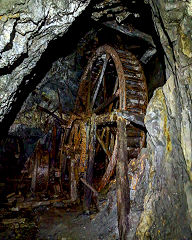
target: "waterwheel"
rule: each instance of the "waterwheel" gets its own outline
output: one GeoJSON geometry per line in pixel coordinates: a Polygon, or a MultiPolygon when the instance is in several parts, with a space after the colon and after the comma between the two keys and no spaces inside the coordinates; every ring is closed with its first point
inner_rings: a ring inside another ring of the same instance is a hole
{"type": "Polygon", "coordinates": [[[80,179],[86,184],[84,198],[85,206],[89,208],[92,193],[99,192],[106,186],[116,169],[117,190],[117,194],[119,209],[124,198],[126,203],[125,208],[129,208],[129,192],[127,170],[128,163],[131,159],[136,158],[144,144],[145,138],[144,126],[143,121],[147,104],[147,91],[146,80],[141,65],[135,56],[131,53],[127,51],[115,49],[107,45],[98,48],[89,60],[82,77],[79,89],[74,112],[69,121],[67,137],[65,135],[65,153],[71,160],[71,170],[75,165],[76,172],[72,170],[70,175],[71,180],[71,198],[75,198],[77,193],[74,186],[80,179]]]}
{"type": "Polygon", "coordinates": [[[146,81],[141,65],[135,56],[130,52],[123,50],[115,49],[107,45],[98,48],[89,60],[81,79],[78,93],[74,110],[70,116],[66,114],[65,119],[60,119],[56,115],[41,107],[40,109],[50,114],[60,121],[63,129],[60,144],[59,153],[56,152],[57,138],[57,131],[53,126],[52,137],[51,152],[42,152],[43,148],[38,144],[32,162],[32,174],[31,189],[33,192],[37,191],[46,191],[53,184],[65,197],[66,189],[70,191],[70,198],[65,201],[73,202],[77,200],[79,191],[80,181],[83,182],[84,190],[84,207],[88,210],[93,196],[97,196],[110,181],[111,177],[116,177],[117,199],[119,230],[121,236],[123,237],[128,228],[128,215],[130,206],[129,193],[128,165],[131,160],[137,157],[145,142],[144,119],[148,99],[146,81]],[[53,173],[53,180],[50,180],[51,173],[53,173]]]}

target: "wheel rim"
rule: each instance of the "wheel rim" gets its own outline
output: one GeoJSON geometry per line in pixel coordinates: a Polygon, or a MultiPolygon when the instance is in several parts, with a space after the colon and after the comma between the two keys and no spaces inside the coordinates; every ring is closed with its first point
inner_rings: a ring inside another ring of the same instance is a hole
{"type": "MultiPolygon", "coordinates": [[[[147,94],[146,81],[140,64],[133,54],[121,50],[117,50],[107,45],[105,45],[98,48],[89,61],[82,77],[78,93],[76,104],[75,112],[79,114],[83,114],[90,117],[95,113],[98,115],[104,112],[108,111],[110,112],[115,109],[132,111],[134,113],[145,114],[147,102],[147,94]],[[109,64],[112,64],[116,72],[116,76],[107,76],[110,69],[109,64]],[[138,98],[140,97],[138,106],[136,108],[134,104],[138,102],[132,97],[135,92],[138,98]],[[95,67],[100,60],[100,68],[95,67]],[[116,90],[115,89],[117,82],[118,80],[118,86],[116,90]],[[128,58],[128,64],[126,61],[128,58]],[[141,100],[143,104],[140,104],[141,100]],[[116,108],[115,106],[114,102],[116,103],[116,108]]],[[[116,162],[117,154],[117,138],[116,134],[109,133],[109,128],[103,135],[103,129],[99,134],[97,128],[96,137],[101,149],[106,155],[110,164],[106,168],[100,183],[98,184],[97,189],[99,192],[104,187],[113,173],[116,162]],[[113,150],[109,147],[113,138],[116,139],[113,145],[113,150]],[[102,141],[103,139],[107,141],[102,141]]],[[[136,141],[137,149],[137,153],[132,154],[138,155],[140,148],[144,145],[143,135],[142,140],[138,138],[138,140],[132,139],[132,142],[136,141]]],[[[98,149],[98,143],[96,146],[96,156],[98,149]]],[[[131,127],[133,135],[134,127],[131,127]]],[[[134,150],[130,147],[130,151],[134,150]]],[[[138,133],[138,130],[134,131],[138,133]]]]}

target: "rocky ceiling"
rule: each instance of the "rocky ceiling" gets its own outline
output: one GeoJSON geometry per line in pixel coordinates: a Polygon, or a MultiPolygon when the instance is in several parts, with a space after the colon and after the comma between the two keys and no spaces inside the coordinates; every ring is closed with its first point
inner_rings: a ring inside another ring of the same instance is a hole
{"type": "MultiPolygon", "coordinates": [[[[113,1],[94,1],[89,4],[89,1],[59,1],[37,2],[33,3],[24,1],[18,1],[12,2],[6,1],[2,1],[1,18],[1,29],[2,33],[1,38],[1,68],[0,72],[1,76],[1,106],[0,111],[2,131],[6,134],[10,126],[13,122],[23,103],[27,97],[35,88],[49,69],[53,61],[62,56],[69,54],[74,47],[79,38],[83,36],[83,32],[89,31],[94,24],[98,25],[108,21],[115,21],[129,27],[120,31],[127,32],[134,37],[141,33],[136,30],[134,33],[132,26],[136,27],[142,32],[140,37],[148,41],[152,48],[143,56],[145,58],[153,55],[155,50],[153,41],[149,34],[155,31],[151,19],[150,8],[147,3],[140,3],[140,7],[146,9],[142,12],[136,1],[121,1],[115,0],[113,1]],[[79,17],[80,14],[85,7],[88,9],[79,17]],[[73,44],[68,40],[72,38],[73,44]],[[89,23],[84,19],[89,19],[89,23]],[[34,11],[37,7],[38,11],[34,11]],[[143,24],[144,20],[147,24],[143,24]],[[147,27],[149,23],[151,27],[147,27]],[[78,28],[79,24],[82,28],[78,28]],[[65,33],[69,29],[67,35],[65,33]],[[60,37],[65,34],[65,37],[60,37]]],[[[112,27],[114,28],[119,26],[115,23],[112,27]]]]}
{"type": "MultiPolygon", "coordinates": [[[[156,89],[149,103],[145,120],[147,132],[147,157],[142,168],[139,179],[135,199],[127,220],[129,228],[125,232],[125,236],[120,239],[191,239],[192,219],[192,87],[192,21],[192,1],[186,1],[167,0],[131,1],[116,0],[108,1],[102,1],[38,0],[34,1],[18,0],[11,1],[0,0],[0,19],[0,93],[1,105],[0,109],[1,133],[6,133],[13,122],[23,103],[29,95],[41,81],[45,75],[46,71],[50,70],[53,62],[62,56],[68,56],[74,52],[65,45],[71,37],[82,36],[91,29],[90,22],[100,26],[108,21],[113,21],[121,26],[131,26],[153,37],[155,47],[161,54],[166,80],[163,86],[156,89]],[[62,41],[64,42],[62,52],[56,48],[57,57],[47,60],[54,52],[54,45],[62,46],[62,41]]],[[[61,61],[61,65],[66,64],[61,61]]]]}

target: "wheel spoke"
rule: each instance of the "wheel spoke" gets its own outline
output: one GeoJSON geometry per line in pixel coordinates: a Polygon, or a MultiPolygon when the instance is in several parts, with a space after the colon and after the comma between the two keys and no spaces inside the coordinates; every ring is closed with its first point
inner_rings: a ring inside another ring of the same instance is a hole
{"type": "MultiPolygon", "coordinates": [[[[101,139],[103,139],[105,132],[105,130],[107,129],[103,128],[101,136],[101,139]]],[[[96,155],[98,153],[100,146],[100,144],[98,142],[96,149],[96,155]]]]}
{"type": "Polygon", "coordinates": [[[87,112],[91,109],[91,102],[90,104],[91,98],[91,81],[89,81],[88,88],[87,101],[87,110],[86,108],[87,112]]]}
{"type": "Polygon", "coordinates": [[[104,91],[104,100],[106,100],[107,96],[106,82],[106,78],[104,77],[103,85],[104,91]]]}
{"type": "Polygon", "coordinates": [[[111,158],[111,154],[107,148],[104,142],[98,134],[96,132],[96,137],[98,141],[102,147],[104,151],[107,155],[109,159],[111,158]]]}
{"type": "Polygon", "coordinates": [[[116,93],[109,98],[103,103],[92,112],[97,113],[101,111],[105,108],[116,99],[119,95],[119,90],[117,90],[116,93]]]}
{"type": "Polygon", "coordinates": [[[104,74],[106,69],[109,58],[109,56],[110,55],[106,54],[106,57],[105,57],[102,69],[101,74],[99,78],[99,81],[98,81],[96,89],[92,100],[91,106],[93,109],[93,105],[94,106],[97,95],[102,81],[103,79],[104,74]]]}
{"type": "Polygon", "coordinates": [[[119,82],[118,77],[116,77],[116,79],[116,80],[113,92],[114,95],[117,91],[119,82]]]}
{"type": "Polygon", "coordinates": [[[113,173],[114,172],[117,160],[117,135],[116,137],[115,144],[112,156],[111,156],[108,166],[102,179],[98,188],[98,192],[102,191],[100,190],[103,189],[108,182],[113,173]]]}

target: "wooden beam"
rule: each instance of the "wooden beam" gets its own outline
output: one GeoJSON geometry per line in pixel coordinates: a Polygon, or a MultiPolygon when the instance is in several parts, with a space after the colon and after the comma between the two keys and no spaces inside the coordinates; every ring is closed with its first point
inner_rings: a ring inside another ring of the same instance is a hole
{"type": "Polygon", "coordinates": [[[116,30],[128,36],[141,39],[145,41],[149,44],[155,48],[155,45],[153,40],[151,36],[152,35],[149,35],[136,29],[131,26],[131,27],[123,25],[119,25],[116,21],[109,21],[104,23],[102,23],[106,26],[116,30]]]}
{"type": "Polygon", "coordinates": [[[117,117],[121,117],[123,119],[127,120],[127,124],[131,123],[130,122],[138,126],[139,127],[141,127],[142,131],[145,127],[144,122],[144,115],[132,113],[128,111],[120,110],[115,110],[111,113],[108,113],[97,115],[95,121],[97,125],[104,125],[111,124],[117,121],[117,117]]]}
{"type": "Polygon", "coordinates": [[[96,137],[98,141],[102,147],[104,151],[107,155],[109,160],[110,160],[111,156],[111,154],[107,148],[105,144],[99,135],[96,133],[96,137]]]}
{"type": "Polygon", "coordinates": [[[98,188],[98,192],[99,192],[105,187],[108,182],[110,178],[114,172],[117,160],[117,135],[116,137],[115,144],[112,156],[111,157],[107,168],[105,172],[104,176],[103,176],[98,188]]]}
{"type": "MultiPolygon", "coordinates": [[[[101,135],[101,139],[103,139],[106,129],[104,128],[103,127],[101,135]]],[[[96,153],[97,154],[100,148],[100,144],[98,143],[97,142],[96,153]]]]}
{"type": "MultiPolygon", "coordinates": [[[[67,121],[59,117],[58,116],[47,109],[38,105],[37,108],[37,109],[46,113],[50,115],[60,122],[65,125],[67,124],[67,121]]],[[[69,118],[68,114],[67,116],[66,114],[67,117],[65,118],[69,118]]],[[[62,115],[64,115],[63,113],[62,115]]]]}
{"type": "Polygon", "coordinates": [[[115,94],[114,94],[103,103],[99,106],[92,112],[97,113],[105,108],[113,102],[119,95],[119,89],[118,92],[117,90],[115,94]]]}
{"type": "MultiPolygon", "coordinates": [[[[91,118],[90,125],[89,143],[88,150],[88,165],[87,169],[86,182],[90,185],[92,185],[93,175],[93,171],[95,155],[95,151],[96,137],[96,129],[95,118],[95,114],[93,114],[91,118]]],[[[92,195],[92,191],[86,186],[85,185],[84,196],[84,209],[85,211],[89,210],[91,202],[92,195]]]]}
{"type": "Polygon", "coordinates": [[[103,78],[107,65],[109,59],[109,55],[107,53],[106,56],[104,60],[104,62],[102,68],[101,74],[96,88],[92,101],[91,106],[92,109],[95,103],[96,98],[100,87],[101,83],[103,79],[103,78]]]}
{"type": "Polygon", "coordinates": [[[110,113],[108,113],[97,115],[95,121],[97,125],[106,125],[108,124],[115,123],[117,119],[117,114],[115,110],[114,112],[110,113]]]}
{"type": "Polygon", "coordinates": [[[72,201],[76,201],[77,199],[77,183],[75,175],[75,169],[76,165],[75,165],[76,163],[75,159],[72,158],[70,162],[70,200],[72,201]]]}
{"type": "Polygon", "coordinates": [[[119,236],[121,240],[127,239],[127,235],[129,230],[129,224],[128,217],[130,210],[130,192],[129,188],[128,169],[128,161],[127,142],[126,127],[126,123],[125,119],[120,118],[119,117],[117,121],[118,135],[118,154],[116,170],[116,174],[117,194],[117,204],[118,220],[119,236]]]}
{"type": "Polygon", "coordinates": [[[89,184],[88,184],[84,178],[80,178],[80,179],[92,192],[96,195],[94,196],[98,196],[98,192],[89,184]]]}

